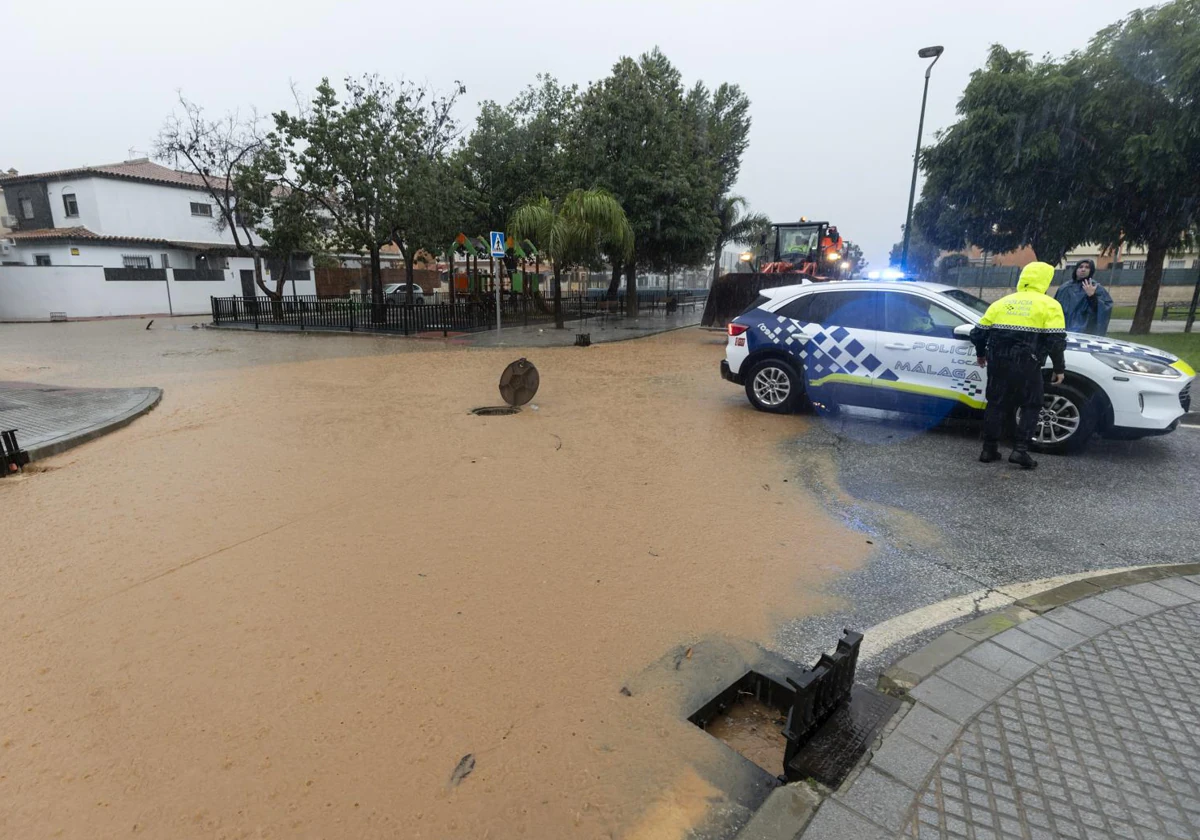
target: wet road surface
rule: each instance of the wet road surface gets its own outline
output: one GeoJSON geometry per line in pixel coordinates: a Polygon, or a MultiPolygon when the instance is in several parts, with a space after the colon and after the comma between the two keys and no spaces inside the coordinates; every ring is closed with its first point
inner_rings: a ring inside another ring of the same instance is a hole
{"type": "MultiPolygon", "coordinates": [[[[826,591],[841,599],[843,607],[831,613],[790,622],[779,632],[778,643],[784,653],[805,663],[836,639],[844,626],[860,631],[913,610],[968,593],[984,594],[1020,582],[1124,566],[1194,562],[1196,551],[1198,502],[1200,498],[1200,429],[1184,427],[1170,435],[1125,443],[1095,438],[1085,454],[1069,457],[1039,455],[1039,468],[1026,473],[1004,462],[988,465],[978,463],[978,426],[966,423],[926,430],[918,418],[871,412],[845,413],[838,419],[823,419],[784,449],[798,479],[816,492],[828,509],[874,544],[870,562],[833,582],[826,591]]],[[[877,639],[859,674],[865,679],[950,626],[973,617],[969,612],[940,627],[933,625],[882,650],[877,639]]]]}

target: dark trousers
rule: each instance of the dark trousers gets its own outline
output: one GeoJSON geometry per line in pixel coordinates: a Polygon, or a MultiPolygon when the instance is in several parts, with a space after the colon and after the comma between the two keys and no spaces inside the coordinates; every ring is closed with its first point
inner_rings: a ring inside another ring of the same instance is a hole
{"type": "Polygon", "coordinates": [[[1015,360],[1000,358],[995,360],[989,359],[987,370],[988,377],[986,392],[987,403],[984,420],[983,437],[985,444],[995,444],[999,441],[1007,421],[1020,409],[1013,446],[1018,450],[1026,450],[1032,441],[1043,403],[1043,379],[1041,366],[1032,360],[1015,360]]]}

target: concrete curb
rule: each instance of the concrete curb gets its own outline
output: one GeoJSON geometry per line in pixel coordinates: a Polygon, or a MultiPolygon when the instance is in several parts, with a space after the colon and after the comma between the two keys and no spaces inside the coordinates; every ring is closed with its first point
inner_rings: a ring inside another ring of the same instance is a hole
{"type": "Polygon", "coordinates": [[[879,688],[909,700],[888,726],[870,756],[833,795],[774,833],[752,835],[758,840],[887,840],[902,831],[932,772],[963,730],[980,712],[1039,667],[1063,653],[1125,623],[1169,609],[1200,602],[1200,563],[1139,568],[1080,580],[1025,598],[1002,610],[981,617],[943,634],[921,649],[899,661],[879,677],[879,688]]]}
{"type": "Polygon", "coordinates": [[[103,423],[91,427],[83,431],[32,447],[27,450],[32,462],[55,455],[100,437],[128,425],[134,420],[155,408],[161,400],[163,393],[160,388],[148,388],[146,397],[141,403],[103,423]]]}

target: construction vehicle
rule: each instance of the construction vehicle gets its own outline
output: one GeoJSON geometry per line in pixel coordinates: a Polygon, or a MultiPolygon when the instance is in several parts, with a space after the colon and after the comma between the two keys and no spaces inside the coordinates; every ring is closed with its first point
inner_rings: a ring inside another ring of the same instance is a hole
{"type": "Polygon", "coordinates": [[[770,234],[764,236],[760,244],[763,254],[771,258],[758,271],[764,274],[802,274],[813,280],[843,279],[843,263],[846,245],[836,227],[826,222],[811,222],[801,217],[800,222],[773,224],[770,234]]]}
{"type": "Polygon", "coordinates": [[[743,261],[752,263],[753,273],[732,273],[724,275],[714,282],[707,300],[701,325],[722,326],[749,306],[762,289],[809,282],[819,282],[848,279],[850,267],[846,260],[847,245],[835,226],[823,221],[811,221],[802,217],[799,222],[772,224],[770,233],[763,235],[756,249],[758,256],[756,260],[753,251],[743,255],[743,261]]]}

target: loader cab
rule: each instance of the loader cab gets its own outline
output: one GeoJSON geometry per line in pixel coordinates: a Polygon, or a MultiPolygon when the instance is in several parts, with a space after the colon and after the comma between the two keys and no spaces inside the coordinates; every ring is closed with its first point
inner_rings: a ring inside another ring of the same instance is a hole
{"type": "Polygon", "coordinates": [[[801,271],[806,264],[817,263],[820,251],[820,244],[828,226],[826,222],[812,222],[803,221],[796,223],[774,224],[765,244],[764,252],[772,255],[774,263],[788,263],[797,271],[801,271]]]}

